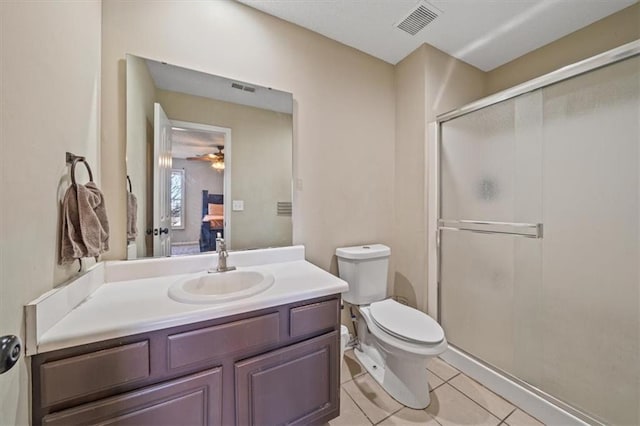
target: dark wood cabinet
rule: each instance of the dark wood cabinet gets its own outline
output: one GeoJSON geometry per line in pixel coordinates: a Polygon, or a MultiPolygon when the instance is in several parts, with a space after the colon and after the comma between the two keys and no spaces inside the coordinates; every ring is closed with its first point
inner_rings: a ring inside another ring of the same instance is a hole
{"type": "Polygon", "coordinates": [[[294,345],[236,363],[235,367],[236,389],[236,422],[241,425],[273,425],[296,424],[304,425],[311,424],[332,414],[338,415],[339,408],[338,375],[338,333],[334,332],[294,345]]]}
{"type": "Polygon", "coordinates": [[[34,425],[137,425],[252,425],[321,424],[339,415],[339,294],[206,321],[39,354],[32,357],[32,421],[34,425]]]}
{"type": "Polygon", "coordinates": [[[201,426],[222,424],[222,369],[217,368],[179,379],[93,402],[45,416],[42,421],[42,425],[49,426],[86,425],[90,424],[132,426],[201,426]]]}

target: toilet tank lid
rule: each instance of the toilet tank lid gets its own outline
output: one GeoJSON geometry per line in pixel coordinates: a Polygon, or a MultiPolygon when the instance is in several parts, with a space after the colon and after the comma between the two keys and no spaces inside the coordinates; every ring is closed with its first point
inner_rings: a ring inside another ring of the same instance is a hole
{"type": "Polygon", "coordinates": [[[390,255],[390,248],[381,244],[371,244],[367,245],[355,246],[336,249],[336,256],[346,259],[368,259],[386,257],[390,255]]]}

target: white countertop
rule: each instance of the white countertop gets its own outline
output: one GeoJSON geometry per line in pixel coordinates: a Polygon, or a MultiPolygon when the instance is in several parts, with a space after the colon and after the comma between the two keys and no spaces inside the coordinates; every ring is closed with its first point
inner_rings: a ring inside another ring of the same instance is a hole
{"type": "Polygon", "coordinates": [[[192,273],[104,283],[37,338],[37,353],[45,352],[140,333],[223,317],[347,291],[348,287],[346,282],[304,260],[289,261],[263,264],[257,266],[239,266],[238,270],[258,268],[262,271],[273,274],[275,278],[275,284],[263,292],[243,299],[217,304],[192,304],[176,302],[167,295],[168,289],[175,282],[191,275],[192,273]]]}

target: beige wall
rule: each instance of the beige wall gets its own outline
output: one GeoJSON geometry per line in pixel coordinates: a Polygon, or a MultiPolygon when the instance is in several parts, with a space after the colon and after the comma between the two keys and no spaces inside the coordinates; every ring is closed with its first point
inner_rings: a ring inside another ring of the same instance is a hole
{"type": "Polygon", "coordinates": [[[487,76],[487,94],[491,94],[555,70],[559,68],[606,51],[635,40],[640,39],[640,2],[633,5],[592,24],[518,58],[489,72],[487,76]]]}
{"type": "Polygon", "coordinates": [[[127,125],[126,131],[127,149],[127,171],[130,177],[132,190],[137,199],[137,227],[138,233],[136,239],[137,257],[143,257],[147,256],[145,243],[146,237],[145,231],[149,226],[146,216],[151,213],[147,210],[152,200],[146,198],[149,194],[147,181],[150,176],[151,171],[147,170],[149,142],[154,140],[152,134],[154,119],[154,103],[156,99],[156,89],[145,60],[135,56],[130,56],[126,61],[127,91],[126,95],[127,99],[126,119],[127,125]]]}
{"type": "Polygon", "coordinates": [[[396,66],[396,110],[395,185],[394,189],[395,213],[393,240],[394,262],[393,290],[395,294],[406,298],[410,305],[426,310],[427,304],[427,238],[432,236],[427,228],[428,190],[426,145],[434,143],[427,131],[427,124],[435,120],[438,115],[482,97],[485,90],[485,73],[480,70],[454,58],[431,46],[424,44],[396,66]]]}
{"type": "Polygon", "coordinates": [[[230,154],[231,164],[231,194],[225,197],[225,201],[236,200],[244,200],[244,211],[231,211],[230,220],[230,234],[224,236],[230,239],[229,249],[244,249],[249,248],[292,245],[292,219],[287,216],[277,216],[276,201],[291,201],[292,181],[292,115],[258,108],[175,92],[157,90],[158,101],[163,107],[169,119],[231,128],[231,145],[225,149],[225,153],[230,154]]]}
{"type": "MultiPolygon", "coordinates": [[[[37,2],[3,1],[0,5],[0,140],[0,202],[0,334],[18,334],[24,339],[23,305],[76,274],[77,263],[67,267],[58,267],[59,202],[69,183],[68,169],[64,162],[65,150],[86,156],[96,179],[100,185],[99,139],[101,20],[100,1],[70,2],[37,2]]],[[[29,421],[29,376],[26,360],[23,356],[18,366],[0,376],[0,425],[27,425],[29,421]]],[[[76,174],[79,181],[86,181],[86,175],[81,165],[76,174]]]]}
{"type": "Polygon", "coordinates": [[[122,62],[127,52],[198,70],[246,81],[294,93],[294,177],[300,182],[294,193],[293,242],[306,245],[308,260],[324,268],[335,270],[334,252],[336,247],[374,241],[391,244],[394,166],[392,161],[395,129],[395,98],[393,66],[312,32],[231,1],[197,2],[125,2],[105,1],[103,5],[102,88],[102,163],[109,214],[112,224],[113,258],[125,258],[125,227],[124,161],[125,155],[124,68],[122,62]],[[176,22],[189,22],[179,31],[172,31],[176,22]]]}
{"type": "Polygon", "coordinates": [[[411,306],[421,306],[424,297],[426,269],[425,246],[426,223],[425,216],[425,169],[424,165],[426,128],[426,48],[420,47],[396,65],[395,75],[396,91],[396,140],[394,152],[395,171],[394,204],[395,208],[392,247],[394,255],[393,273],[390,285],[394,294],[405,298],[411,306]]]}

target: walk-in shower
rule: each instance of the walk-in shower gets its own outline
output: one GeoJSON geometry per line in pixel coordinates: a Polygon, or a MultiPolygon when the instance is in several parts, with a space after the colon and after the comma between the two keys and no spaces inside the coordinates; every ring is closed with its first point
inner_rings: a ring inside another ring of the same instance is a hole
{"type": "Polygon", "coordinates": [[[588,422],[627,425],[640,425],[640,40],[599,55],[438,117],[437,127],[438,271],[438,316],[450,343],[463,353],[501,373],[588,422]]]}

